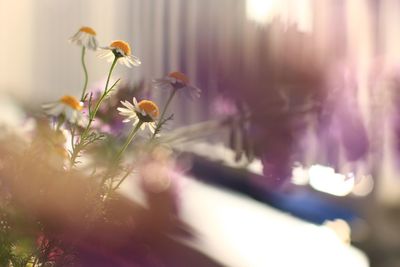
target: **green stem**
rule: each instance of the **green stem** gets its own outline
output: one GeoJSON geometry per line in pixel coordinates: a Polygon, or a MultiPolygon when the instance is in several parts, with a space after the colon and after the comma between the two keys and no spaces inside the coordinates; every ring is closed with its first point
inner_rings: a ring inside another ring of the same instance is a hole
{"type": "Polygon", "coordinates": [[[82,143],[89,133],[91,125],[98,111],[101,104],[108,94],[109,93],[109,89],[108,88],[111,76],[114,69],[119,58],[115,57],[113,62],[110,68],[105,86],[104,91],[100,98],[96,104],[94,109],[89,115],[89,119],[88,123],[80,137],[80,139],[77,145],[76,145],[71,157],[71,167],[75,165],[76,160],[80,152],[83,147],[82,143]]]}
{"type": "Polygon", "coordinates": [[[114,69],[118,59],[119,58],[115,57],[110,69],[109,72],[104,90],[104,91],[98,102],[97,102],[94,110],[89,115],[89,120],[88,124],[83,132],[81,137],[84,138],[88,133],[90,129],[90,127],[97,113],[102,102],[105,98],[107,95],[108,91],[108,87],[111,75],[114,69]]]}
{"type": "Polygon", "coordinates": [[[128,136],[128,137],[124,145],[120,151],[119,152],[114,159],[113,163],[118,163],[122,155],[125,151],[136,135],[143,123],[142,121],[139,121],[136,126],[137,127],[134,127],[128,136]]]}
{"type": "Polygon", "coordinates": [[[100,106],[100,105],[109,92],[108,87],[111,76],[112,73],[114,69],[118,59],[119,58],[115,57],[110,69],[107,79],[103,94],[97,103],[94,110],[91,115],[90,118],[91,118],[88,125],[90,127],[92,121],[93,121],[96,114],[97,113],[100,106]]]}
{"type": "Polygon", "coordinates": [[[82,46],[81,62],[83,69],[85,78],[84,81],[84,85],[82,93],[81,100],[83,103],[85,100],[86,93],[88,82],[88,75],[87,68],[85,63],[85,59],[86,47],[84,46],[82,46]]]}
{"type": "Polygon", "coordinates": [[[117,184],[116,186],[112,187],[110,187],[110,191],[109,193],[111,193],[113,191],[117,190],[119,187],[123,182],[130,174],[132,171],[132,169],[128,170],[125,174],[120,180],[117,184]]]}
{"type": "Polygon", "coordinates": [[[159,120],[157,124],[157,126],[151,139],[154,139],[156,134],[158,131],[161,125],[164,118],[166,112],[172,100],[176,93],[177,89],[173,89],[166,103],[162,112],[159,120]]]}
{"type": "Polygon", "coordinates": [[[138,132],[143,123],[142,121],[139,121],[135,127],[133,128],[124,144],[122,148],[116,155],[112,161],[109,171],[108,170],[102,180],[101,185],[103,185],[106,180],[111,176],[113,176],[114,173],[123,154],[126,150],[138,132]]]}

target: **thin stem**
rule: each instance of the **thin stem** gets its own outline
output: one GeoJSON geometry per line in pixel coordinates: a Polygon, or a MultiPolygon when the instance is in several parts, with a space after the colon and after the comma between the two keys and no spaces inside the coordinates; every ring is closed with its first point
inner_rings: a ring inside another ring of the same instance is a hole
{"type": "MultiPolygon", "coordinates": [[[[83,143],[88,135],[90,130],[91,125],[98,111],[101,104],[106,97],[110,90],[108,88],[111,76],[114,69],[118,60],[118,57],[115,57],[110,68],[105,86],[103,93],[98,101],[95,106],[94,110],[89,113],[89,119],[88,123],[80,137],[80,139],[77,145],[76,145],[71,157],[71,168],[75,165],[77,157],[78,157],[80,152],[84,147],[83,143]]],[[[115,82],[111,88],[113,88],[116,84],[115,82]]]]}
{"type": "Polygon", "coordinates": [[[119,151],[113,159],[111,163],[110,169],[107,171],[101,182],[101,185],[103,185],[106,180],[111,176],[113,175],[118,164],[121,158],[123,153],[125,152],[129,145],[132,141],[138,132],[143,123],[142,121],[139,121],[135,127],[132,130],[128,136],[128,137],[120,151],[119,151]]]}
{"type": "Polygon", "coordinates": [[[86,132],[87,135],[87,133],[90,128],[91,124],[93,121],[95,117],[102,102],[107,95],[109,90],[108,91],[108,87],[111,75],[114,69],[118,59],[119,58],[115,57],[110,69],[107,79],[103,94],[102,95],[98,102],[96,104],[95,108],[91,114],[89,114],[89,121],[84,133],[86,132]]]}
{"type": "Polygon", "coordinates": [[[172,100],[176,93],[177,89],[173,89],[165,105],[160,117],[153,135],[151,139],[154,139],[162,123],[166,112],[172,100]]]}
{"type": "Polygon", "coordinates": [[[81,138],[78,143],[73,147],[70,161],[70,168],[72,169],[76,163],[76,161],[78,157],[81,150],[81,142],[82,144],[81,138]]]}
{"type": "Polygon", "coordinates": [[[141,121],[139,121],[136,126],[136,127],[132,129],[132,130],[128,136],[128,137],[124,145],[117,155],[115,157],[113,162],[116,163],[119,161],[122,155],[125,151],[136,135],[141,126],[142,126],[143,122],[141,121]]]}
{"type": "Polygon", "coordinates": [[[109,187],[112,189],[110,190],[111,192],[117,190],[119,187],[127,177],[131,174],[132,170],[133,169],[129,169],[125,174],[120,180],[117,184],[117,185],[113,187],[109,187]]]}
{"type": "Polygon", "coordinates": [[[81,99],[82,103],[85,99],[86,93],[88,82],[88,74],[86,65],[85,60],[86,47],[84,46],[82,46],[81,63],[83,68],[85,80],[84,78],[84,85],[82,93],[81,99]]]}

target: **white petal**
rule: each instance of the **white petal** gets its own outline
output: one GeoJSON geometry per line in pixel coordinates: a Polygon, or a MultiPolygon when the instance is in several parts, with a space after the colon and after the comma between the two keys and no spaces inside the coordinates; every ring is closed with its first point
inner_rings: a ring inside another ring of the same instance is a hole
{"type": "Polygon", "coordinates": [[[188,86],[185,88],[182,89],[187,89],[189,92],[191,97],[194,98],[199,98],[201,93],[201,90],[199,88],[192,86],[188,86]]]}
{"type": "Polygon", "coordinates": [[[135,106],[130,103],[131,102],[125,101],[121,101],[122,106],[123,105],[128,109],[133,111],[135,110],[135,106]]]}
{"type": "Polygon", "coordinates": [[[119,114],[124,117],[129,117],[127,118],[132,117],[132,112],[120,112],[119,114]]]}
{"type": "Polygon", "coordinates": [[[154,85],[155,90],[156,89],[163,90],[171,90],[175,89],[173,87],[170,83],[164,83],[166,84],[162,84],[154,85]]]}
{"type": "Polygon", "coordinates": [[[157,79],[152,79],[152,83],[155,84],[161,84],[170,83],[168,82],[170,81],[165,78],[159,78],[157,79]]]}
{"type": "Polygon", "coordinates": [[[68,40],[72,43],[74,43],[78,45],[82,45],[82,41],[84,37],[83,33],[79,31],[68,40]]]}
{"type": "Polygon", "coordinates": [[[135,125],[139,122],[139,120],[136,116],[132,121],[134,126],[135,125]]]}
{"type": "Polygon", "coordinates": [[[121,112],[125,112],[128,110],[126,108],[118,107],[117,110],[121,112]]]}
{"type": "Polygon", "coordinates": [[[165,78],[160,78],[162,79],[153,79],[152,84],[154,88],[164,90],[172,90],[173,88],[170,81],[169,80],[165,78]]]}
{"type": "Polygon", "coordinates": [[[74,111],[70,108],[64,108],[63,112],[66,117],[68,121],[72,122],[76,122],[74,120],[74,111]]]}
{"type": "Polygon", "coordinates": [[[128,57],[130,58],[129,59],[131,63],[133,66],[137,66],[141,65],[141,60],[137,57],[132,55],[128,57]]]}
{"type": "Polygon", "coordinates": [[[57,102],[56,103],[52,103],[48,104],[47,109],[45,109],[46,114],[50,115],[51,116],[56,116],[60,115],[63,111],[64,107],[65,106],[57,102]],[[51,105],[53,106],[50,106],[51,105]]]}
{"type": "Polygon", "coordinates": [[[125,57],[119,59],[121,63],[122,64],[129,68],[130,68],[132,67],[130,63],[129,58],[125,57]]]}
{"type": "Polygon", "coordinates": [[[165,79],[169,81],[170,83],[174,84],[178,81],[177,80],[176,78],[167,76],[165,79]]]}
{"type": "Polygon", "coordinates": [[[114,56],[113,52],[108,48],[101,48],[102,50],[98,53],[98,57],[101,58],[107,58],[107,59],[114,56]]]}
{"type": "Polygon", "coordinates": [[[118,107],[117,110],[121,112],[130,113],[132,112],[132,110],[124,107],[118,107]]]}
{"type": "Polygon", "coordinates": [[[44,109],[51,109],[58,105],[60,103],[56,102],[53,102],[49,103],[43,104],[40,106],[44,109]]]}
{"type": "Polygon", "coordinates": [[[91,35],[88,39],[87,48],[88,48],[95,51],[96,49],[97,51],[98,43],[96,37],[91,35]]]}
{"type": "Polygon", "coordinates": [[[155,123],[149,123],[149,126],[148,127],[150,131],[154,134],[156,126],[155,127],[155,123]]]}
{"type": "Polygon", "coordinates": [[[132,120],[136,120],[137,119],[137,115],[135,113],[133,116],[133,114],[128,117],[128,118],[132,120]]]}

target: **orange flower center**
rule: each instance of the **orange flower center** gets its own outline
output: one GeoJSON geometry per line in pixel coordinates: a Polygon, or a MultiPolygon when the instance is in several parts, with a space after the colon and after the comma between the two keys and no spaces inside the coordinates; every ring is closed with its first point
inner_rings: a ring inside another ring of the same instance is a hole
{"type": "Polygon", "coordinates": [[[81,27],[79,31],[82,32],[92,35],[96,36],[96,32],[90,27],[88,27],[84,26],[86,27],[81,27]]]}
{"type": "Polygon", "coordinates": [[[169,74],[168,75],[169,77],[174,78],[179,81],[186,85],[189,84],[189,80],[187,76],[184,74],[180,72],[176,71],[177,72],[172,72],[169,74]]]}
{"type": "Polygon", "coordinates": [[[118,48],[119,49],[123,52],[125,56],[129,56],[131,53],[131,49],[128,43],[124,41],[120,40],[118,40],[111,43],[110,47],[114,48],[118,48]]]}
{"type": "Polygon", "coordinates": [[[141,110],[145,111],[146,114],[150,115],[153,119],[158,117],[159,115],[159,109],[157,105],[152,101],[148,100],[143,100],[138,103],[138,106],[141,110]]]}
{"type": "Polygon", "coordinates": [[[60,102],[66,105],[67,105],[73,109],[76,110],[80,111],[83,108],[81,103],[74,97],[73,96],[65,95],[67,96],[63,96],[60,100],[60,102]]]}

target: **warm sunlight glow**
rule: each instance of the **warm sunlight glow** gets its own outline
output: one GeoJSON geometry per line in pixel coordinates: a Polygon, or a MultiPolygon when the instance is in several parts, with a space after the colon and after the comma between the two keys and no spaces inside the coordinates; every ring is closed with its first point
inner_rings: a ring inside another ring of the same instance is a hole
{"type": "Polygon", "coordinates": [[[297,164],[297,165],[293,167],[292,172],[291,182],[294,184],[299,185],[307,185],[309,181],[309,177],[308,170],[301,165],[299,164],[297,164]]]}
{"type": "Polygon", "coordinates": [[[253,20],[256,22],[264,24],[272,17],[273,13],[274,5],[273,0],[247,0],[246,5],[246,13],[248,18],[253,20]]]}
{"type": "Polygon", "coordinates": [[[266,24],[270,22],[274,19],[279,18],[279,21],[283,23],[287,26],[292,25],[296,25],[299,31],[306,32],[311,32],[313,29],[313,6],[311,0],[298,0],[294,1],[288,0],[246,0],[246,11],[247,19],[251,20],[257,23],[266,24]]]}
{"type": "Polygon", "coordinates": [[[353,190],[354,186],[354,175],[350,173],[346,175],[338,173],[335,173],[334,169],[330,167],[319,165],[313,165],[309,170],[310,185],[315,189],[322,192],[337,196],[345,196],[349,194],[353,190]]]}

